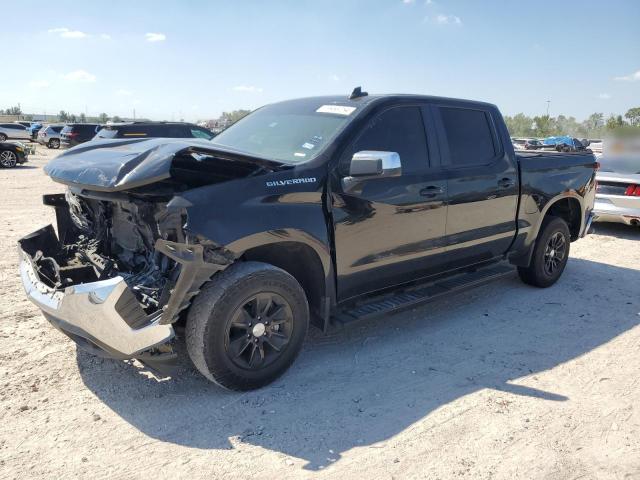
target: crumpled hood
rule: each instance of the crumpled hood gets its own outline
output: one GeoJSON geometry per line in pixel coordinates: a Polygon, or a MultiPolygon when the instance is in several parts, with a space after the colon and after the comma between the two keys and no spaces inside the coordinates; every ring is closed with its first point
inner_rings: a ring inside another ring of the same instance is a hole
{"type": "Polygon", "coordinates": [[[207,140],[189,139],[150,138],[152,139],[133,139],[101,140],[91,141],[68,150],[51,161],[43,169],[54,181],[72,186],[101,191],[116,191],[134,188],[163,180],[171,177],[172,162],[177,155],[192,154],[196,160],[200,156],[214,161],[213,168],[217,159],[228,162],[242,162],[272,168],[279,166],[277,162],[256,158],[213,144],[207,140]]]}

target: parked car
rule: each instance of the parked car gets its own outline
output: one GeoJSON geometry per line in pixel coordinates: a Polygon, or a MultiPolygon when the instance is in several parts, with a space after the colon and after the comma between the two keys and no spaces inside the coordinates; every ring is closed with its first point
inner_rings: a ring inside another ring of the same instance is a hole
{"type": "Polygon", "coordinates": [[[38,122],[33,122],[29,128],[28,126],[29,135],[30,139],[34,141],[38,140],[37,139],[37,136],[39,132],[43,126],[43,124],[38,122]]]}
{"type": "Polygon", "coordinates": [[[41,144],[46,146],[51,149],[56,149],[60,148],[61,142],[61,132],[65,125],[48,125],[40,130],[37,137],[37,142],[41,144]]]}
{"type": "Polygon", "coordinates": [[[551,146],[555,147],[556,151],[561,152],[570,152],[585,151],[589,145],[589,141],[585,139],[586,140],[580,140],[576,138],[569,136],[557,136],[553,137],[549,137],[545,138],[542,142],[543,143],[542,147],[547,147],[551,146]]]}
{"type": "Polygon", "coordinates": [[[202,138],[208,140],[212,139],[215,135],[210,130],[191,123],[175,122],[125,122],[119,123],[107,124],[100,129],[93,140],[102,139],[127,138],[202,138]]]}
{"type": "Polygon", "coordinates": [[[640,226],[640,141],[632,139],[607,141],[607,148],[599,159],[601,166],[597,176],[598,184],[594,210],[598,222],[608,222],[623,223],[629,225],[640,226]]]}
{"type": "Polygon", "coordinates": [[[519,150],[521,150],[525,149],[525,144],[526,146],[527,139],[517,138],[511,138],[514,149],[519,150]]]}
{"type": "Polygon", "coordinates": [[[543,148],[543,144],[540,140],[534,139],[527,139],[523,147],[527,150],[537,150],[543,148]]]}
{"type": "Polygon", "coordinates": [[[28,161],[28,154],[24,145],[19,142],[0,142],[0,167],[7,168],[12,168],[19,164],[22,164],[28,161]]]}
{"type": "Polygon", "coordinates": [[[367,95],[356,89],[350,97],[316,97],[275,103],[256,110],[209,141],[197,139],[125,139],[97,142],[62,153],[44,168],[52,180],[73,187],[65,194],[44,195],[44,203],[56,207],[58,234],[50,225],[20,239],[22,282],[29,298],[43,311],[46,319],[90,352],[117,358],[136,358],[156,369],[176,360],[171,343],[176,322],[185,321],[187,351],[200,373],[229,389],[246,390],[264,386],[285,372],[300,350],[310,322],[325,331],[332,322],[339,325],[403,309],[512,272],[514,265],[524,283],[547,288],[557,281],[568,262],[570,243],[588,233],[595,194],[595,159],[590,153],[514,152],[505,124],[497,107],[486,103],[416,95],[367,95]]]}
{"type": "Polygon", "coordinates": [[[25,127],[25,128],[29,128],[30,127],[32,122],[28,121],[14,121],[13,123],[21,125],[25,127]]]}
{"type": "Polygon", "coordinates": [[[15,123],[0,123],[0,142],[4,142],[8,139],[26,140],[30,139],[29,131],[23,126],[19,124],[15,123]]]}
{"type": "Polygon", "coordinates": [[[92,140],[100,126],[99,124],[76,123],[72,123],[64,126],[60,134],[61,141],[61,145],[66,148],[72,147],[83,143],[92,140]]]}

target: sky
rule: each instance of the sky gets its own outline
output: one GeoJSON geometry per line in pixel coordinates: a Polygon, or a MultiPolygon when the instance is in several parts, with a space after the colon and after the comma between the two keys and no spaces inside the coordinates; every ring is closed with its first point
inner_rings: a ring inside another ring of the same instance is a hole
{"type": "Polygon", "coordinates": [[[328,94],[348,95],[356,85],[371,93],[413,93],[477,99],[497,104],[504,114],[546,114],[548,100],[550,115],[572,115],[581,120],[594,112],[623,114],[631,107],[640,106],[640,0],[529,1],[453,0],[333,0],[139,1],[79,2],[60,0],[48,5],[26,1],[0,0],[3,22],[0,34],[3,56],[0,79],[0,109],[20,104],[24,113],[56,113],[62,109],[72,113],[123,115],[155,119],[194,121],[218,117],[223,110],[251,109],[283,99],[328,94]]]}

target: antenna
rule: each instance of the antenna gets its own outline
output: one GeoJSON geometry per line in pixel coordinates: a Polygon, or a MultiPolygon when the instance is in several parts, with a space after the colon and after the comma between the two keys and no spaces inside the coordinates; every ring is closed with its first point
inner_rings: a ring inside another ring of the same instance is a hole
{"type": "Polygon", "coordinates": [[[354,89],[349,97],[351,100],[366,96],[368,95],[368,92],[363,92],[361,86],[359,86],[354,88],[354,89]]]}

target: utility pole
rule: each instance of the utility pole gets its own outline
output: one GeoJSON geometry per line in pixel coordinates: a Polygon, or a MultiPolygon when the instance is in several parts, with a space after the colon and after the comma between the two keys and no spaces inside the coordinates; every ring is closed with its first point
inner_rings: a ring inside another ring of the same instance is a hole
{"type": "Polygon", "coordinates": [[[546,113],[547,117],[549,116],[550,100],[548,100],[546,101],[547,105],[547,109],[546,113]]]}

